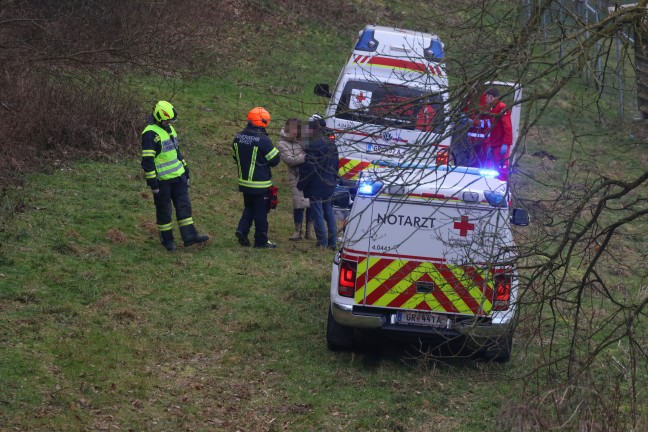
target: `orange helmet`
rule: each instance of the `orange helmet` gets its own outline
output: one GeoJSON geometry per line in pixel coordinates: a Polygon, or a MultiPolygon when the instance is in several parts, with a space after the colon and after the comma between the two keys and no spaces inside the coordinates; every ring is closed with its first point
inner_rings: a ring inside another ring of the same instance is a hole
{"type": "Polygon", "coordinates": [[[249,111],[247,119],[251,123],[256,126],[265,128],[269,125],[271,118],[270,114],[265,108],[261,107],[256,107],[249,111]]]}

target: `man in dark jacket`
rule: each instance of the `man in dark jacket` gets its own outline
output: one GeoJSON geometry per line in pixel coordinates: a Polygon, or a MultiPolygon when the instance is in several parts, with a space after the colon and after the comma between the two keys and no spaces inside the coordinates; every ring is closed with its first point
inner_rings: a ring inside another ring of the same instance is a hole
{"type": "Polygon", "coordinates": [[[335,190],[338,165],[338,152],[334,140],[330,137],[322,135],[323,128],[317,118],[308,122],[308,142],[305,149],[306,153],[305,161],[300,167],[300,177],[297,188],[304,192],[304,196],[310,199],[311,213],[315,230],[318,247],[336,249],[336,235],[337,229],[335,216],[330,198],[335,190]]]}
{"type": "Polygon", "coordinates": [[[237,164],[239,190],[243,193],[244,203],[244,209],[237,228],[236,235],[241,246],[250,246],[248,235],[253,222],[255,226],[254,247],[259,248],[276,248],[275,244],[268,239],[268,224],[267,217],[270,207],[270,199],[269,192],[272,185],[271,167],[277,166],[280,161],[279,152],[274,146],[265,129],[270,122],[270,114],[263,107],[257,107],[248,112],[248,123],[245,129],[236,135],[232,147],[232,155],[237,164]]]}

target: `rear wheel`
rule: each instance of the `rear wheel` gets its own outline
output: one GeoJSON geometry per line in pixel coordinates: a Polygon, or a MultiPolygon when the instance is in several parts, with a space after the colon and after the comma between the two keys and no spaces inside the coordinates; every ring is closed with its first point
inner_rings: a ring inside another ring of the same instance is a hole
{"type": "Polygon", "coordinates": [[[333,318],[331,306],[329,306],[326,336],[328,348],[333,351],[350,350],[354,348],[354,328],[343,326],[337,323],[333,318]]]}
{"type": "Polygon", "coordinates": [[[487,360],[490,360],[502,363],[509,361],[512,353],[513,335],[509,333],[497,338],[489,340],[482,352],[482,356],[487,360]]]}

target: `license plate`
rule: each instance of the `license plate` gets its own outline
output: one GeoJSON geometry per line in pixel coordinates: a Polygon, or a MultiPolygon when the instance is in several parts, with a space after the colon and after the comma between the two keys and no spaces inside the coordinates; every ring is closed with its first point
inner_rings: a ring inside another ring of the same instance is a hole
{"type": "Polygon", "coordinates": [[[400,156],[403,152],[403,149],[396,147],[382,145],[372,144],[367,144],[367,153],[377,153],[396,156],[400,156]]]}
{"type": "Polygon", "coordinates": [[[447,322],[447,318],[443,316],[430,313],[416,312],[398,312],[396,315],[396,322],[400,324],[406,324],[424,326],[442,328],[446,327],[447,322]]]}

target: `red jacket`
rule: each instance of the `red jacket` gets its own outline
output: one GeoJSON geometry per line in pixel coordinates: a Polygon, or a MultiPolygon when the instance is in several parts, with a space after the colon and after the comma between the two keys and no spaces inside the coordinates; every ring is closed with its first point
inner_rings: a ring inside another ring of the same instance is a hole
{"type": "Polygon", "coordinates": [[[483,146],[485,148],[491,147],[495,148],[505,144],[510,147],[513,144],[512,127],[510,115],[510,111],[506,111],[506,105],[500,101],[492,108],[489,111],[486,115],[491,118],[492,127],[487,137],[484,141],[483,146]]]}

